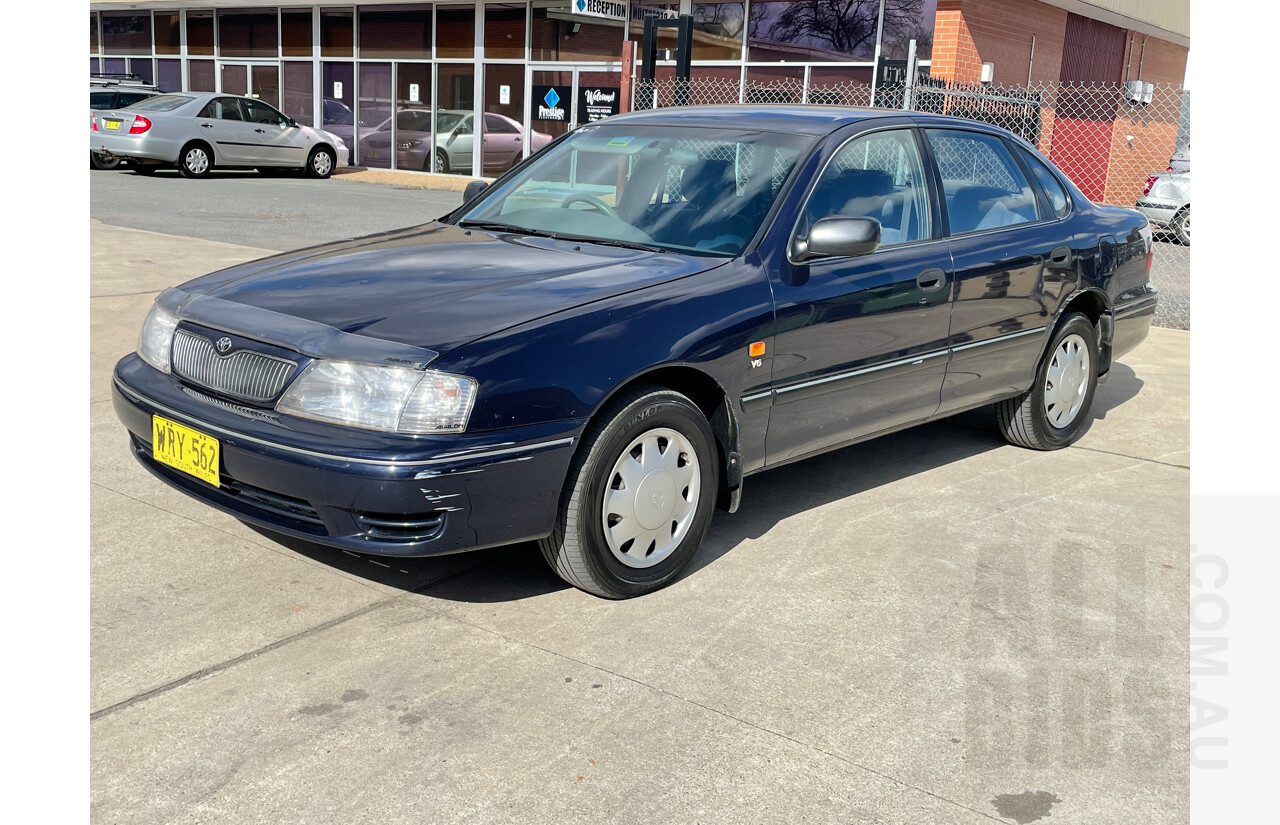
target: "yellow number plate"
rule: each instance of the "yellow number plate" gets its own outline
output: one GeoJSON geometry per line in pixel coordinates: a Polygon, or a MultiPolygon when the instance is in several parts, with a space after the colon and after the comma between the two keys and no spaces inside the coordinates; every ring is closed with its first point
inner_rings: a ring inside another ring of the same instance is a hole
{"type": "Polygon", "coordinates": [[[122,121],[105,120],[104,124],[106,129],[109,130],[118,130],[120,127],[122,121]]]}
{"type": "Polygon", "coordinates": [[[153,455],[156,460],[215,486],[220,486],[219,475],[219,440],[157,415],[153,415],[153,455]]]}

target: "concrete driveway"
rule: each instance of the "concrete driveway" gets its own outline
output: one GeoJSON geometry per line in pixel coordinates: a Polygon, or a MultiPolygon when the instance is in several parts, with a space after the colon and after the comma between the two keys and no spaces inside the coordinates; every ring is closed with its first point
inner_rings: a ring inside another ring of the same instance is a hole
{"type": "Polygon", "coordinates": [[[271,536],[173,492],[136,465],[110,404],[110,367],[134,347],[138,326],[159,289],[266,250],[92,222],[91,229],[92,534],[91,813],[94,822],[974,823],[1177,823],[1189,819],[1186,714],[1190,333],[1157,329],[1098,392],[1094,427],[1076,447],[1042,454],[1005,445],[980,413],[927,426],[750,478],[740,514],[719,514],[689,573],[665,591],[624,603],[601,601],[561,584],[530,544],[426,561],[361,557],[271,536]]]}

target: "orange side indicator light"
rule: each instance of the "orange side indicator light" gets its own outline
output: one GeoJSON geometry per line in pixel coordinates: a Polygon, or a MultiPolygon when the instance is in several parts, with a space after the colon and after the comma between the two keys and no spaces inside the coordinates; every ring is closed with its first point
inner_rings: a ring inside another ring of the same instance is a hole
{"type": "Polygon", "coordinates": [[[762,356],[765,354],[766,346],[765,342],[754,342],[749,345],[749,356],[754,358],[762,356]]]}

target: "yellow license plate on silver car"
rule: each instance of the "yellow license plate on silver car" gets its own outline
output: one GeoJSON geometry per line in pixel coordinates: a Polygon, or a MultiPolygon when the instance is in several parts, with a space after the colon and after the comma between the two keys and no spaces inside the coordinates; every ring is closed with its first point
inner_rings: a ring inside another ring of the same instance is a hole
{"type": "Polygon", "coordinates": [[[110,130],[119,130],[122,121],[106,120],[104,123],[105,129],[110,130]]]}
{"type": "Polygon", "coordinates": [[[220,486],[219,471],[220,444],[216,438],[153,414],[153,457],[160,462],[215,486],[220,486]]]}

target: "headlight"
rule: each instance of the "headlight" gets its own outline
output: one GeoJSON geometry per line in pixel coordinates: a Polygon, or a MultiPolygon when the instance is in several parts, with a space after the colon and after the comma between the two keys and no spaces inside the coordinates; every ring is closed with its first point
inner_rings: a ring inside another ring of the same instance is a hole
{"type": "Polygon", "coordinates": [[[153,306],[145,320],[140,333],[137,349],[139,356],[150,365],[165,373],[170,372],[171,343],[178,319],[157,304],[153,306]]]}
{"type": "Polygon", "coordinates": [[[333,360],[320,360],[312,363],[293,384],[277,404],[277,410],[308,418],[376,430],[407,433],[443,433],[464,431],[476,394],[476,383],[473,379],[429,370],[425,371],[333,360]]]}
{"type": "Polygon", "coordinates": [[[421,145],[422,141],[418,139],[413,139],[411,140],[404,140],[399,143],[399,148],[404,149],[410,149],[421,145]]]}

